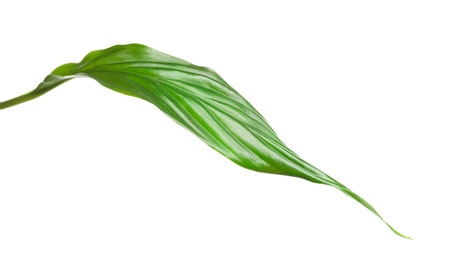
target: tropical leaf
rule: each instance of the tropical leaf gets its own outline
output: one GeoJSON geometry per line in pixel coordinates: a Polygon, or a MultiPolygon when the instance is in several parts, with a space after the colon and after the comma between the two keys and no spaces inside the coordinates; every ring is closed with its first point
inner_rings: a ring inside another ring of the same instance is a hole
{"type": "Polygon", "coordinates": [[[71,63],[60,66],[44,79],[33,91],[7,101],[0,103],[0,110],[38,97],[65,82],[76,77],[88,77],[94,79],[104,86],[118,92],[143,99],[152,103],[178,123],[200,138],[208,145],[239,165],[255,171],[299,177],[312,182],[331,186],[341,191],[367,208],[388,225],[391,230],[401,237],[408,238],[391,227],[370,204],[348,188],[300,158],[282,142],[257,110],[215,72],[209,68],[197,66],[178,58],[170,56],[143,45],[132,44],[114,46],[110,48],[91,52],[79,63],[71,63]]]}

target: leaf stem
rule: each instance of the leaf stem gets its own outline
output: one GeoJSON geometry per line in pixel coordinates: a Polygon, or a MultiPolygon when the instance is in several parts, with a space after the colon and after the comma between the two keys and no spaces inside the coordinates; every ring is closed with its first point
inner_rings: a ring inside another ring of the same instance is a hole
{"type": "Polygon", "coordinates": [[[34,99],[44,94],[65,82],[71,79],[73,77],[63,78],[64,77],[60,78],[62,79],[50,81],[48,76],[37,88],[27,93],[17,97],[1,102],[0,103],[0,109],[3,109],[17,105],[34,99]]]}
{"type": "Polygon", "coordinates": [[[40,96],[45,93],[38,93],[34,91],[32,91],[30,92],[25,94],[0,103],[0,109],[4,109],[10,107],[26,102],[36,98],[40,96]]]}

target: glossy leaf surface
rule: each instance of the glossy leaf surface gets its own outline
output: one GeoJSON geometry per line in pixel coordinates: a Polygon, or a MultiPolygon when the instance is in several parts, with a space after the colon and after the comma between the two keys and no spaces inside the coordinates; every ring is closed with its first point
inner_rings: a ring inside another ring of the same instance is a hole
{"type": "MultiPolygon", "coordinates": [[[[197,136],[208,145],[242,167],[257,171],[298,177],[316,183],[332,186],[359,202],[382,220],[378,212],[367,202],[354,192],[299,157],[282,142],[258,111],[236,91],[225,82],[219,75],[209,68],[197,66],[183,60],[165,54],[143,45],[132,44],[114,46],[110,48],[91,52],[79,63],[71,63],[60,66],[44,79],[36,89],[19,97],[0,103],[0,110],[38,97],[74,77],[90,77],[109,89],[128,95],[140,98],[152,103],[176,122],[197,136]]],[[[393,232],[402,237],[408,238],[394,229],[383,220],[393,232]]]]}

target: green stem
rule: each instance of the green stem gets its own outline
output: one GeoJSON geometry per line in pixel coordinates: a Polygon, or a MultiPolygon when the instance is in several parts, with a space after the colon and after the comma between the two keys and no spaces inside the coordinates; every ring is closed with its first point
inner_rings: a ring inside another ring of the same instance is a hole
{"type": "Polygon", "coordinates": [[[65,82],[72,79],[73,78],[67,78],[59,77],[57,81],[56,78],[48,76],[37,88],[27,93],[22,95],[3,102],[0,102],[0,109],[3,109],[17,105],[34,99],[44,94],[65,82]]]}

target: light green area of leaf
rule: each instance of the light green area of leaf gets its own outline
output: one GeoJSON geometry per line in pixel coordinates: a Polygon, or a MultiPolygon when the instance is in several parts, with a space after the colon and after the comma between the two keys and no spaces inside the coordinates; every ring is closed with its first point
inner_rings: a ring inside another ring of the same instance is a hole
{"type": "Polygon", "coordinates": [[[282,142],[257,110],[215,72],[209,68],[197,66],[178,58],[173,57],[143,45],[135,44],[114,46],[110,48],[91,52],[79,63],[71,63],[60,66],[44,79],[33,91],[7,101],[0,103],[0,110],[38,97],[67,81],[76,77],[90,77],[104,86],[118,92],[143,99],[152,103],[176,122],[197,136],[208,145],[239,165],[255,171],[299,177],[312,182],[331,186],[341,191],[364,206],[385,222],[392,231],[401,237],[408,238],[391,227],[368,202],[342,184],[300,158],[282,142]]]}

